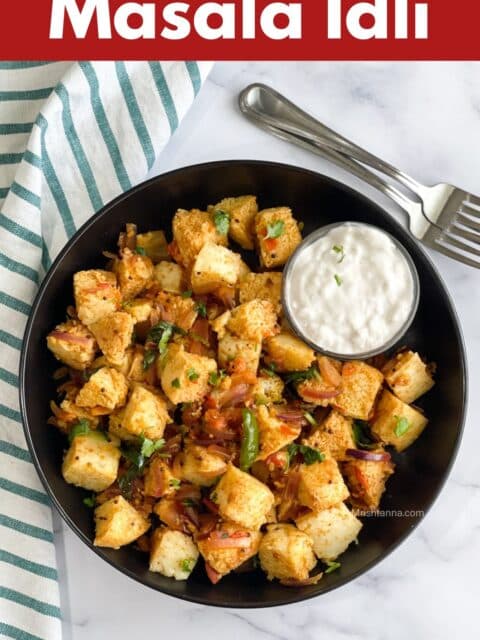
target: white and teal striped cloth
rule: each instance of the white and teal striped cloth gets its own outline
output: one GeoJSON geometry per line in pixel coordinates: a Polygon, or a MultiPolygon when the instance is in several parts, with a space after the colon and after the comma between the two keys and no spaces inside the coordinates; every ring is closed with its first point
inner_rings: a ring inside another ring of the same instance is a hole
{"type": "Polygon", "coordinates": [[[61,618],[50,505],[34,469],[24,440],[17,398],[19,356],[24,328],[38,285],[56,255],[76,229],[107,202],[144,179],[194,99],[210,69],[209,63],[182,62],[10,63],[1,62],[0,67],[0,452],[0,636],[22,640],[58,640],[61,635],[61,618]]]}

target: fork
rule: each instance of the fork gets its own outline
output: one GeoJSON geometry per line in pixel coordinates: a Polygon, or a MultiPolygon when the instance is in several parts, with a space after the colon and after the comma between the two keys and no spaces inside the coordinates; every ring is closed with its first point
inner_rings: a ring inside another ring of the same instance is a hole
{"type": "Polygon", "coordinates": [[[296,144],[333,162],[388,196],[408,213],[410,232],[424,245],[466,265],[480,269],[480,198],[449,184],[443,183],[430,187],[421,184],[413,178],[333,131],[305,112],[279,93],[264,84],[252,84],[242,91],[239,97],[239,105],[243,114],[262,128],[282,139],[296,144]],[[413,200],[404,193],[369,169],[365,165],[399,182],[415,196],[413,200]]]}

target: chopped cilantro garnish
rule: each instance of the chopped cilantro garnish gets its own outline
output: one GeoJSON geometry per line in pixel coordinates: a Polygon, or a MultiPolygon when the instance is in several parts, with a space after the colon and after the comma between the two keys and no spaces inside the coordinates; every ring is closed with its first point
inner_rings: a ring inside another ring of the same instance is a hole
{"type": "Polygon", "coordinates": [[[164,355],[168,344],[174,334],[177,333],[184,336],[186,333],[183,329],[171,323],[165,321],[161,321],[150,330],[147,337],[147,342],[152,342],[157,343],[159,353],[164,355]]]}
{"type": "Polygon", "coordinates": [[[335,273],[334,278],[336,282],[337,286],[341,286],[343,282],[343,281],[342,277],[335,273]]]}
{"type": "Polygon", "coordinates": [[[181,387],[181,383],[179,379],[180,378],[176,378],[172,380],[171,385],[173,388],[180,389],[181,387]]]}
{"type": "Polygon", "coordinates": [[[340,264],[344,260],[345,256],[344,249],[343,245],[333,245],[332,250],[337,254],[338,258],[339,258],[337,262],[340,264]]]}
{"type": "Polygon", "coordinates": [[[181,570],[185,573],[190,573],[192,570],[195,564],[195,559],[191,558],[187,558],[189,559],[184,559],[180,561],[180,566],[181,570]]]}
{"type": "Polygon", "coordinates": [[[205,302],[197,302],[195,308],[195,309],[202,318],[206,318],[207,316],[207,310],[205,302]]]}
{"type": "Polygon", "coordinates": [[[191,298],[193,294],[194,293],[190,290],[186,290],[188,291],[184,291],[181,295],[182,298],[191,298]]]}
{"type": "Polygon", "coordinates": [[[143,363],[143,369],[146,370],[152,365],[155,360],[157,353],[157,351],[153,350],[146,350],[144,354],[143,363]]]}
{"type": "Polygon", "coordinates": [[[137,246],[135,250],[136,253],[143,256],[146,256],[146,252],[144,248],[139,246],[137,246]]]}
{"type": "Polygon", "coordinates": [[[193,368],[191,368],[187,370],[187,376],[189,380],[193,382],[199,379],[200,376],[199,375],[193,368]]]}
{"type": "Polygon", "coordinates": [[[177,489],[180,487],[181,483],[181,481],[176,478],[171,478],[169,481],[170,488],[171,487],[177,489]]]}
{"type": "Polygon", "coordinates": [[[135,478],[141,473],[141,469],[134,466],[131,466],[118,480],[119,487],[123,494],[127,497],[131,497],[132,489],[132,483],[135,478]]]}
{"type": "Polygon", "coordinates": [[[369,434],[369,428],[368,423],[360,420],[355,420],[353,424],[353,434],[356,446],[361,449],[368,449],[375,448],[379,445],[373,441],[369,434]]]}
{"type": "Polygon", "coordinates": [[[122,450],[122,454],[125,459],[129,461],[132,465],[139,469],[143,468],[145,461],[145,456],[142,454],[141,449],[136,446],[132,445],[122,450]]]}
{"type": "Polygon", "coordinates": [[[211,372],[208,380],[209,384],[215,387],[219,385],[221,381],[225,378],[226,374],[227,373],[223,370],[219,370],[218,372],[211,372]]]}
{"type": "Polygon", "coordinates": [[[90,426],[90,422],[86,419],[81,418],[78,423],[74,425],[69,434],[69,439],[70,443],[73,442],[74,438],[80,435],[85,435],[91,431],[90,426]]]}
{"type": "Polygon", "coordinates": [[[289,463],[295,455],[300,454],[303,456],[304,461],[307,466],[309,466],[317,462],[321,462],[325,459],[325,455],[317,449],[310,447],[306,445],[300,445],[294,443],[288,446],[289,463]]]}
{"type": "Polygon", "coordinates": [[[284,234],[285,228],[285,223],[281,220],[277,220],[267,225],[267,232],[266,239],[274,239],[278,238],[284,234]]]}
{"type": "MultiPolygon", "coordinates": [[[[128,461],[129,465],[125,473],[119,478],[118,483],[122,493],[128,497],[131,495],[133,480],[143,472],[146,462],[153,454],[164,446],[165,442],[163,439],[153,440],[141,436],[135,443],[122,450],[122,456],[128,461]]],[[[164,454],[157,454],[161,456],[164,454]]]]}
{"type": "Polygon", "coordinates": [[[406,433],[407,433],[411,426],[407,418],[398,416],[394,416],[396,421],[396,425],[394,431],[394,432],[397,437],[401,437],[406,433]]]}
{"type": "Polygon", "coordinates": [[[297,383],[308,380],[312,379],[318,376],[318,372],[316,368],[312,366],[308,370],[304,371],[297,372],[293,372],[286,376],[285,380],[287,384],[290,383],[297,383]]]}
{"type": "Polygon", "coordinates": [[[261,369],[261,373],[262,373],[270,377],[272,377],[275,375],[275,371],[276,367],[275,363],[272,363],[268,365],[268,366],[261,369]]]}
{"type": "Polygon", "coordinates": [[[227,235],[230,225],[230,215],[226,212],[222,210],[216,210],[213,217],[216,228],[219,234],[223,235],[227,235]]]}
{"type": "Polygon", "coordinates": [[[90,508],[94,508],[96,499],[96,497],[94,493],[92,496],[87,497],[83,499],[83,504],[88,507],[90,508]]]}
{"type": "Polygon", "coordinates": [[[122,450],[122,456],[129,462],[129,466],[125,473],[121,475],[118,481],[119,488],[126,497],[130,497],[132,490],[132,483],[135,478],[141,474],[145,464],[146,458],[138,448],[132,445],[122,450]]]}
{"type": "Polygon", "coordinates": [[[326,564],[327,564],[327,568],[324,572],[325,574],[329,574],[338,569],[341,567],[341,563],[334,561],[327,561],[326,564]]]}
{"type": "Polygon", "coordinates": [[[186,332],[181,328],[176,325],[166,321],[161,321],[151,328],[149,332],[147,337],[147,341],[158,342],[162,339],[163,335],[167,331],[171,331],[173,335],[173,333],[177,333],[180,335],[186,335],[186,332]]]}
{"type": "Polygon", "coordinates": [[[140,451],[141,455],[146,458],[150,458],[155,452],[163,447],[165,443],[164,439],[153,440],[143,437],[141,439],[141,447],[140,451]]]}

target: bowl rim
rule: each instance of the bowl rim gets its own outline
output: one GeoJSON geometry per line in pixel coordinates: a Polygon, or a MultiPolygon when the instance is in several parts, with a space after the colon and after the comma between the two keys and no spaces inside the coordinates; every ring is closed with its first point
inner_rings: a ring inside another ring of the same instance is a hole
{"type": "Polygon", "coordinates": [[[457,434],[449,462],[430,503],[420,517],[382,554],[346,578],[328,586],[319,593],[311,593],[302,595],[294,589],[285,589],[290,597],[260,602],[212,602],[208,598],[194,597],[187,594],[170,593],[149,584],[128,568],[119,566],[89,539],[69,516],[51,488],[36,452],[29,426],[25,380],[27,365],[28,348],[36,314],[51,280],[59,265],[80,237],[89,231],[96,222],[121,202],[148,187],[160,179],[167,179],[192,169],[219,170],[227,165],[230,167],[241,166],[258,167],[267,166],[303,174],[320,179],[374,209],[382,216],[386,216],[401,236],[409,236],[408,231],[382,206],[367,196],[339,180],[313,170],[289,164],[265,160],[236,159],[232,160],[220,160],[183,166],[158,175],[138,184],[106,204],[83,223],[60,251],[42,280],[31,307],[23,337],[19,369],[19,396],[22,424],[27,444],[36,470],[48,496],[63,520],[84,544],[106,563],[135,581],[164,595],[192,603],[222,608],[243,609],[260,609],[299,603],[324,595],[342,587],[368,572],[399,548],[424,519],[438,499],[449,477],[456,459],[464,432],[468,401],[468,369],[464,337],[457,312],[451,296],[437,268],[430,257],[419,243],[415,243],[417,249],[437,279],[454,322],[456,338],[460,346],[462,386],[462,405],[457,434]]]}
{"type": "Polygon", "coordinates": [[[305,237],[292,254],[286,264],[283,271],[284,275],[282,279],[282,303],[286,319],[295,333],[307,344],[315,350],[329,357],[342,361],[367,359],[388,351],[403,338],[413,323],[418,309],[421,296],[421,290],[418,272],[410,253],[402,243],[389,233],[377,226],[369,223],[347,220],[333,223],[319,227],[305,237]],[[291,297],[292,289],[289,278],[297,260],[301,257],[303,251],[308,248],[319,239],[325,236],[332,230],[344,226],[366,227],[378,231],[391,240],[405,260],[412,278],[413,292],[413,301],[405,321],[398,331],[383,344],[368,351],[348,354],[340,353],[326,349],[307,336],[301,327],[291,307],[291,297]]]}

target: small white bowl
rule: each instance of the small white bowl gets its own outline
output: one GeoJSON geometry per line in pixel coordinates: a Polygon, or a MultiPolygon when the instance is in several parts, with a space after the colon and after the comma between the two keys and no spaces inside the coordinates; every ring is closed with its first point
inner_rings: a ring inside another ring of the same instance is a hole
{"type": "Polygon", "coordinates": [[[315,350],[333,358],[342,360],[367,359],[387,351],[400,341],[412,324],[418,308],[420,296],[420,283],[418,273],[412,258],[403,245],[394,237],[376,226],[364,223],[345,221],[340,223],[335,223],[321,227],[307,236],[297,248],[288,261],[283,271],[282,302],[285,316],[292,329],[301,339],[315,350]],[[350,353],[337,353],[324,348],[321,344],[317,343],[309,336],[305,334],[296,318],[291,306],[290,296],[291,292],[289,277],[297,260],[304,250],[334,229],[345,225],[369,227],[379,231],[392,241],[405,259],[411,274],[413,285],[413,301],[407,317],[400,329],[383,344],[366,352],[350,353]]]}

